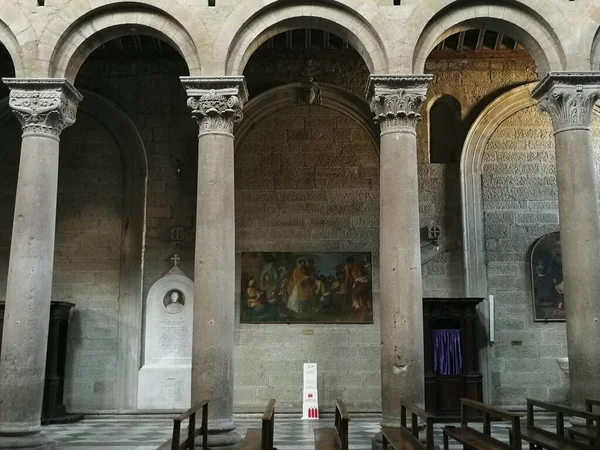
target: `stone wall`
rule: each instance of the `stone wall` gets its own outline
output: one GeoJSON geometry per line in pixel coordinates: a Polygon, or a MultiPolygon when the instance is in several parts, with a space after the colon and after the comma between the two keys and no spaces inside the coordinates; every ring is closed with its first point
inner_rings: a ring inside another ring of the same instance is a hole
{"type": "MultiPolygon", "coordinates": [[[[318,362],[320,397],[323,407],[332,408],[336,398],[344,398],[354,409],[378,411],[380,407],[378,287],[379,229],[379,160],[376,148],[360,125],[341,113],[321,106],[297,106],[278,111],[263,119],[252,128],[243,142],[238,143],[235,162],[236,182],[236,251],[285,251],[308,252],[362,251],[373,253],[374,325],[315,324],[277,325],[238,324],[236,332],[236,354],[235,403],[237,408],[257,410],[271,398],[276,398],[281,408],[300,408],[302,395],[302,363],[318,362]],[[312,330],[315,335],[303,335],[303,330],[312,330]]],[[[235,317],[239,323],[239,310],[235,317]]]]}
{"type": "MultiPolygon", "coordinates": [[[[121,247],[123,192],[123,170],[120,150],[109,131],[101,123],[81,112],[75,124],[63,132],[60,151],[56,233],[52,301],[74,302],[68,338],[65,390],[65,404],[72,409],[99,410],[112,409],[115,405],[117,320],[121,247]]],[[[5,297],[9,255],[20,146],[20,125],[12,118],[0,126],[4,142],[0,179],[0,191],[2,195],[2,211],[0,225],[0,301],[5,297]]]]}
{"type": "MultiPolygon", "coordinates": [[[[490,138],[485,151],[482,182],[484,203],[484,219],[489,293],[496,296],[496,338],[491,354],[493,401],[499,404],[521,404],[525,396],[544,400],[563,401],[568,399],[569,377],[560,368],[556,358],[567,357],[566,328],[564,323],[550,322],[533,322],[531,271],[529,253],[533,242],[544,234],[559,230],[558,211],[553,132],[550,118],[540,113],[536,107],[530,107],[515,114],[503,122],[490,138]]],[[[596,137],[600,132],[600,120],[596,117],[594,127],[596,137]]],[[[595,137],[596,156],[600,158],[600,145],[595,137]]]]}

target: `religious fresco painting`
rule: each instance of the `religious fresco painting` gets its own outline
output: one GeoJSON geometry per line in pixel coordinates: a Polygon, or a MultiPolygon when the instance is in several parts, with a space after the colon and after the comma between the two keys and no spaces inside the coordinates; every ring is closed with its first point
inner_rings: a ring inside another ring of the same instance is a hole
{"type": "Polygon", "coordinates": [[[240,319],[242,323],[373,323],[372,288],[372,264],[371,253],[326,253],[292,252],[243,252],[242,258],[240,319]]]}
{"type": "Polygon", "coordinates": [[[565,321],[565,311],[563,277],[561,247],[560,236],[559,232],[553,232],[539,238],[534,244],[531,253],[531,264],[532,278],[534,321],[565,321]]]}

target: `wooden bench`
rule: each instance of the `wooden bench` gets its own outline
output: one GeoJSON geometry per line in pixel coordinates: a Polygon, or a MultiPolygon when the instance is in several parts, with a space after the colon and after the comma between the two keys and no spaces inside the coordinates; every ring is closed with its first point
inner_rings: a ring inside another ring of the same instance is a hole
{"type": "Polygon", "coordinates": [[[316,450],[348,450],[348,426],[350,418],[346,406],[341,399],[336,400],[335,419],[335,428],[327,427],[314,429],[315,447],[316,450]]]}
{"type": "Polygon", "coordinates": [[[271,399],[268,404],[266,409],[262,417],[262,428],[251,428],[247,430],[246,437],[241,443],[240,450],[276,450],[273,445],[274,441],[274,429],[275,399],[271,399]]]}
{"type": "Polygon", "coordinates": [[[401,404],[401,409],[400,428],[382,427],[383,450],[387,450],[389,444],[395,450],[434,450],[433,423],[433,415],[414,405],[403,401],[401,404]],[[426,438],[424,443],[419,440],[419,418],[421,418],[425,424],[426,438]],[[407,428],[407,409],[411,414],[411,428],[407,428]]]}
{"type": "Polygon", "coordinates": [[[451,438],[461,443],[466,448],[481,450],[503,450],[512,449],[521,450],[521,440],[520,421],[521,415],[486,405],[482,403],[467,399],[461,397],[461,423],[460,427],[447,426],[443,428],[443,440],[444,450],[448,450],[449,446],[448,438],[451,438]],[[511,438],[508,444],[497,439],[491,436],[491,418],[499,418],[511,422],[510,434],[511,438]],[[468,425],[468,409],[474,410],[483,415],[483,432],[475,429],[468,425]]]}
{"type": "Polygon", "coordinates": [[[173,437],[156,449],[159,450],[194,450],[195,446],[195,437],[202,434],[202,449],[207,450],[208,426],[208,400],[204,400],[177,417],[173,421],[173,437]],[[188,420],[188,437],[182,442],[180,442],[181,425],[184,420],[188,420]],[[202,424],[200,429],[196,431],[196,413],[202,408],[202,424]]]}
{"type": "Polygon", "coordinates": [[[594,447],[581,442],[570,439],[565,435],[564,416],[573,416],[594,421],[598,424],[599,415],[561,405],[531,399],[527,399],[527,420],[526,425],[521,433],[521,437],[529,443],[530,449],[569,450],[588,450],[594,447]],[[544,412],[552,412],[556,414],[556,431],[554,432],[535,426],[534,407],[544,412]]]}
{"type": "MultiPolygon", "coordinates": [[[[572,439],[580,438],[588,441],[591,446],[595,446],[597,437],[599,436],[598,421],[595,424],[593,420],[588,419],[585,426],[574,425],[566,429],[568,436],[572,439]]],[[[589,399],[585,399],[585,410],[589,413],[593,414],[594,410],[594,406],[600,406],[600,400],[589,399]]]]}

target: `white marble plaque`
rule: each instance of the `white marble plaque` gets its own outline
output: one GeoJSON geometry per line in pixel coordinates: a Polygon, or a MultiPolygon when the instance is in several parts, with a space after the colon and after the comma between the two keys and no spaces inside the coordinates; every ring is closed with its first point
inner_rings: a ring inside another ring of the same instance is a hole
{"type": "Polygon", "coordinates": [[[174,267],[171,271],[152,286],[147,297],[144,355],[144,364],[140,370],[138,392],[138,408],[143,409],[182,409],[189,408],[191,403],[191,371],[193,304],[193,281],[184,275],[178,267],[174,267]]]}

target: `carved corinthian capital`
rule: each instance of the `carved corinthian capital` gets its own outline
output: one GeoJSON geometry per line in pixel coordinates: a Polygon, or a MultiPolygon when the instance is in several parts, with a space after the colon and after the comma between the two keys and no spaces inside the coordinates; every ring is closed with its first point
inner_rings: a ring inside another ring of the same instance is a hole
{"type": "Polygon", "coordinates": [[[242,108],[248,96],[244,77],[229,76],[221,77],[181,77],[182,84],[186,90],[188,97],[187,103],[192,111],[192,115],[197,121],[199,125],[199,135],[207,134],[224,133],[233,135],[234,124],[243,118],[242,108]]]}
{"type": "Polygon", "coordinates": [[[3,82],[10,88],[9,105],[21,123],[24,137],[30,135],[41,135],[58,139],[63,130],[74,123],[76,119],[77,107],[82,98],[81,94],[66,79],[26,79],[4,78],[3,82]]]}
{"type": "Polygon", "coordinates": [[[375,114],[374,120],[380,123],[382,134],[393,132],[404,132],[415,133],[415,126],[422,116],[420,112],[426,98],[427,88],[433,77],[432,75],[371,75],[367,89],[367,98],[370,102],[371,111],[375,114]]]}
{"type": "Polygon", "coordinates": [[[548,113],[553,121],[555,133],[570,130],[591,130],[592,117],[595,104],[600,97],[600,72],[550,72],[532,92],[533,98],[537,99],[540,110],[548,113]]]}

